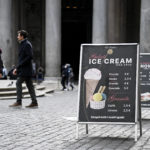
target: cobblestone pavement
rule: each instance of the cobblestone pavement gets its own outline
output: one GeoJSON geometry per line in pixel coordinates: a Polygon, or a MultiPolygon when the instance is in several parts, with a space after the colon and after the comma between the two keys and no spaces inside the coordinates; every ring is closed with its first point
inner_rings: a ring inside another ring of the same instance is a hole
{"type": "MultiPolygon", "coordinates": [[[[45,97],[38,98],[39,104],[39,109],[28,109],[24,107],[30,103],[30,99],[23,99],[23,107],[19,109],[15,108],[9,108],[8,105],[12,104],[15,100],[1,100],[0,103],[0,150],[64,150],[125,150],[150,150],[150,119],[146,119],[142,122],[143,128],[143,136],[136,142],[134,142],[134,127],[131,125],[93,125],[89,125],[89,135],[85,134],[85,125],[79,125],[79,140],[75,139],[76,129],[76,125],[75,121],[65,119],[71,117],[76,117],[77,111],[77,90],[73,91],[57,91],[53,94],[49,94],[45,97]]],[[[144,118],[149,118],[150,110],[145,108],[142,112],[144,118]]]]}

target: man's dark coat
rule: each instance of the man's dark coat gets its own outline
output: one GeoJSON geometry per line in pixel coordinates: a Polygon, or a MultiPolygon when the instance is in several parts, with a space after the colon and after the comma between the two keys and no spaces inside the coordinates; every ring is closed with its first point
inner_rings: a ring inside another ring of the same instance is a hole
{"type": "Polygon", "coordinates": [[[19,57],[17,68],[17,75],[21,77],[32,77],[33,72],[32,65],[33,54],[32,47],[31,43],[26,39],[24,40],[20,43],[19,50],[18,59],[19,57]]]}

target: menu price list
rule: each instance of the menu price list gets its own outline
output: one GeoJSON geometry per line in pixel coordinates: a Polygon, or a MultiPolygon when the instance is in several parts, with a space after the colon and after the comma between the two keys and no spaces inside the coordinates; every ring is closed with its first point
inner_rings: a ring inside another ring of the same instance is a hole
{"type": "MultiPolygon", "coordinates": [[[[108,110],[106,111],[111,112],[118,112],[118,107],[117,109],[116,104],[108,104],[108,110]]],[[[123,113],[127,113],[130,112],[130,108],[131,106],[128,102],[127,104],[123,104],[122,107],[122,111],[123,113]]]]}
{"type": "Polygon", "coordinates": [[[150,84],[149,85],[150,81],[150,71],[146,71],[148,72],[140,72],[140,80],[142,85],[147,85],[146,82],[147,82],[149,86],[150,84]]]}
{"type": "Polygon", "coordinates": [[[130,82],[132,79],[132,77],[131,77],[129,72],[124,72],[126,73],[109,73],[109,91],[120,92],[124,93],[129,91],[130,89],[130,82]]]}
{"type": "Polygon", "coordinates": [[[109,113],[124,114],[131,113],[131,109],[130,98],[128,95],[129,91],[130,93],[131,86],[132,76],[130,72],[125,72],[121,71],[123,72],[109,73],[109,85],[108,89],[110,94],[109,93],[108,101],[107,112],[109,113]]]}

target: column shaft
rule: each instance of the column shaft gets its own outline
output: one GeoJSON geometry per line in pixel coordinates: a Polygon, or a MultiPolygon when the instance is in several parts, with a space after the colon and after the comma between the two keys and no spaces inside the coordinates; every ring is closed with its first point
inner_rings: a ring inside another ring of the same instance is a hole
{"type": "Polygon", "coordinates": [[[61,62],[61,1],[59,0],[46,0],[46,31],[45,29],[46,37],[46,50],[45,55],[46,63],[45,61],[46,69],[46,76],[49,77],[58,77],[60,76],[61,62]]]}
{"type": "Polygon", "coordinates": [[[106,36],[107,32],[105,31],[107,31],[106,27],[107,29],[106,24],[107,20],[106,9],[106,5],[107,1],[105,0],[93,0],[93,21],[92,36],[92,43],[106,43],[106,36]]]}
{"type": "Polygon", "coordinates": [[[107,23],[108,27],[108,42],[111,43],[122,43],[126,42],[126,7],[127,3],[126,5],[126,0],[121,1],[119,0],[108,0],[108,4],[107,8],[108,14],[108,19],[107,23]]]}
{"type": "Polygon", "coordinates": [[[140,31],[140,51],[143,52],[149,52],[150,54],[150,0],[142,0],[141,3],[141,16],[140,31]]]}
{"type": "Polygon", "coordinates": [[[12,13],[12,0],[0,0],[0,47],[2,50],[2,56],[3,62],[7,69],[10,69],[12,65],[12,60],[14,48],[13,50],[12,46],[12,19],[11,21],[12,17],[11,15],[12,13]]]}

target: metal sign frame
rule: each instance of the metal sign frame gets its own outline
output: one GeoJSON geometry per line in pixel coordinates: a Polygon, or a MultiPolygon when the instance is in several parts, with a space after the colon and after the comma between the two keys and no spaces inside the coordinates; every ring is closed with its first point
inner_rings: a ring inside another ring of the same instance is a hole
{"type": "MultiPolygon", "coordinates": [[[[79,85],[78,96],[77,113],[77,120],[78,120],[76,124],[76,137],[78,140],[79,136],[79,124],[85,124],[86,126],[86,132],[88,135],[88,124],[111,124],[124,125],[122,124],[127,125],[135,125],[135,141],[137,141],[138,127],[139,120],[141,122],[140,112],[142,111],[138,111],[138,108],[141,109],[141,107],[139,107],[139,97],[138,93],[139,91],[138,87],[139,81],[139,44],[137,43],[110,43],[108,44],[81,44],[80,57],[79,74],[79,85]],[[80,90],[81,84],[81,77],[82,65],[83,47],[84,45],[89,46],[87,45],[92,46],[111,46],[128,45],[137,45],[137,54],[136,59],[137,57],[136,68],[136,83],[135,100],[135,122],[80,122],[79,119],[79,112],[80,100],[80,96],[81,88],[80,90]]],[[[139,135],[142,135],[142,131],[141,124],[140,123],[140,128],[141,134],[139,135]]]]}

